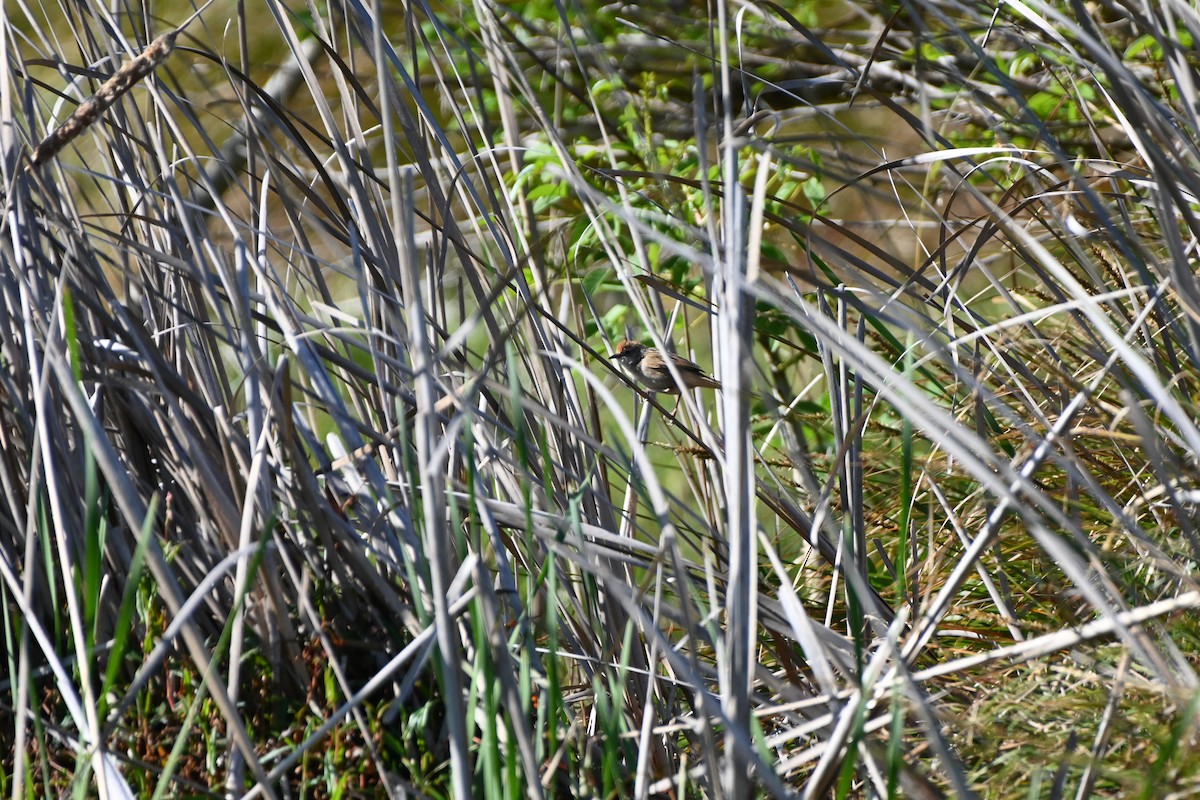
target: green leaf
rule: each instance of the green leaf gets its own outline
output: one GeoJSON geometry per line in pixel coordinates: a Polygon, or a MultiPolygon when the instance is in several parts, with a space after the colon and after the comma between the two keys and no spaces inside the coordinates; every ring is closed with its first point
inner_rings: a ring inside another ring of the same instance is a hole
{"type": "Polygon", "coordinates": [[[1063,96],[1044,91],[1033,94],[1028,101],[1028,106],[1030,110],[1040,118],[1045,119],[1053,115],[1063,102],[1063,96]]]}
{"type": "Polygon", "coordinates": [[[809,178],[804,182],[803,187],[804,194],[815,207],[822,205],[826,199],[827,195],[822,182],[818,177],[814,176],[809,178]]]}
{"type": "Polygon", "coordinates": [[[588,272],[583,278],[583,288],[586,293],[590,295],[595,293],[603,288],[619,288],[620,284],[617,280],[615,271],[607,267],[600,267],[588,272]]]}

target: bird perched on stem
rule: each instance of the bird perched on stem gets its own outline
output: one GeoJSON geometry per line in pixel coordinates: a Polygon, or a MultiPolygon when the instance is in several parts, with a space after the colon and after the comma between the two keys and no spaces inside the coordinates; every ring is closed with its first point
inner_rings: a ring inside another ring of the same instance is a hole
{"type": "Polygon", "coordinates": [[[679,394],[679,388],[666,362],[669,358],[687,389],[702,388],[721,389],[721,383],[704,372],[697,364],[680,356],[662,351],[631,340],[623,340],[617,344],[616,351],[610,358],[623,366],[638,383],[650,391],[671,394],[679,394]]]}

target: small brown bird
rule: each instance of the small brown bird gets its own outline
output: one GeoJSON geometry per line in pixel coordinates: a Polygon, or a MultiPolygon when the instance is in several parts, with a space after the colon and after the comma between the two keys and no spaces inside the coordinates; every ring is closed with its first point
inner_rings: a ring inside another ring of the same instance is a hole
{"type": "MultiPolygon", "coordinates": [[[[631,340],[624,340],[617,344],[616,351],[610,358],[623,366],[637,382],[652,392],[678,394],[678,387],[664,359],[664,354],[659,350],[631,340]]],[[[666,354],[675,367],[686,388],[721,388],[721,382],[707,375],[696,363],[674,354],[666,354]]]]}

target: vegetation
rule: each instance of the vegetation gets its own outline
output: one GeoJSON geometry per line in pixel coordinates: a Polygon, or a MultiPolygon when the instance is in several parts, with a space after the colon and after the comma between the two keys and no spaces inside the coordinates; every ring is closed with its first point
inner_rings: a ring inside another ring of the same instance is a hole
{"type": "Polygon", "coordinates": [[[762,3],[287,4],[214,1],[171,38],[195,6],[86,3],[11,6],[0,21],[0,144],[4,210],[0,233],[0,609],[8,672],[0,686],[0,794],[19,797],[941,797],[1177,796],[1200,788],[1197,740],[1200,568],[1200,297],[1200,155],[1196,10],[1179,4],[762,3]],[[642,394],[608,357],[623,337],[673,349],[720,377],[725,387],[676,397],[642,394]]]}

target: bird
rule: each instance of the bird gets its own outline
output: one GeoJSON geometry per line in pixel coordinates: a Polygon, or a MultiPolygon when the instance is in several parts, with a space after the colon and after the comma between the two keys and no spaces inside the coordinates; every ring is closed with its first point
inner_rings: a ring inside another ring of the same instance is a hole
{"type": "Polygon", "coordinates": [[[660,350],[632,340],[623,340],[617,344],[615,353],[609,358],[621,364],[638,383],[650,391],[678,395],[679,389],[674,377],[667,366],[666,359],[670,359],[685,387],[689,389],[698,388],[721,389],[721,382],[706,374],[696,363],[672,353],[665,354],[660,350]]]}

